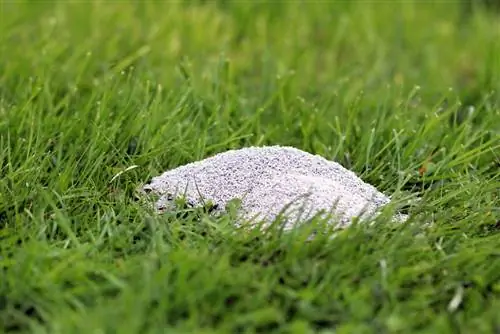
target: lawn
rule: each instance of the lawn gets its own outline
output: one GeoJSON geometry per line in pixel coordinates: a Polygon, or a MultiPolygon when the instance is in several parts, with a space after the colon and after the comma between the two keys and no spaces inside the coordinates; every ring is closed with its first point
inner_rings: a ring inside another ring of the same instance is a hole
{"type": "Polygon", "coordinates": [[[500,331],[500,14],[492,7],[470,6],[458,1],[268,1],[166,1],[140,2],[90,1],[4,1],[0,3],[0,332],[69,333],[213,333],[218,332],[347,333],[492,333],[500,331]],[[312,225],[324,232],[308,243],[309,225],[285,235],[275,228],[265,232],[237,230],[231,212],[216,219],[196,210],[156,215],[136,197],[137,187],[165,170],[230,149],[275,144],[288,145],[335,160],[387,194],[402,197],[417,196],[422,199],[406,209],[411,214],[408,223],[396,225],[381,217],[373,224],[356,224],[331,238],[332,231],[322,221],[312,225]]]}

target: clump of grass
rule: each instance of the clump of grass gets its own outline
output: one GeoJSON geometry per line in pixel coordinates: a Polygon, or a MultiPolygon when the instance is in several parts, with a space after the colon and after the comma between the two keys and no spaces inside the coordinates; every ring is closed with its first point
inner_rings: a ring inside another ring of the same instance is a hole
{"type": "Polygon", "coordinates": [[[57,333],[107,331],[119,332],[200,331],[378,332],[435,331],[493,332],[498,329],[497,310],[500,305],[499,230],[500,67],[498,17],[479,8],[462,20],[460,3],[435,4],[346,2],[313,4],[191,1],[186,3],[158,2],[1,3],[0,14],[0,329],[7,332],[37,331],[57,333]],[[183,210],[158,216],[134,198],[136,186],[162,171],[231,148],[266,144],[291,145],[338,161],[384,192],[421,197],[408,224],[396,226],[381,221],[373,225],[354,226],[332,238],[330,229],[317,221],[316,237],[308,242],[312,226],[288,234],[238,230],[229,214],[215,218],[199,211],[183,210]]]}

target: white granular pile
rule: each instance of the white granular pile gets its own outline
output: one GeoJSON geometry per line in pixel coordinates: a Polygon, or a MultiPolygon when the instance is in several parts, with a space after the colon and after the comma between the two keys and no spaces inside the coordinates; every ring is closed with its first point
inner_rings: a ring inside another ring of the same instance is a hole
{"type": "MultiPolygon", "coordinates": [[[[365,218],[373,216],[382,207],[391,200],[371,185],[364,182],[352,172],[337,163],[292,147],[269,146],[267,147],[252,147],[228,151],[203,160],[191,163],[166,172],[154,178],[141,189],[147,193],[153,193],[160,196],[156,204],[156,209],[160,212],[175,208],[174,200],[182,196],[190,206],[201,206],[208,202],[214,203],[217,212],[225,211],[227,203],[235,199],[240,200],[239,216],[242,222],[250,221],[271,223],[279,216],[284,219],[285,229],[292,229],[297,223],[306,221],[318,215],[333,217],[340,227],[347,226],[354,217],[365,218]]],[[[403,215],[398,215],[399,220],[404,219],[403,215]]]]}

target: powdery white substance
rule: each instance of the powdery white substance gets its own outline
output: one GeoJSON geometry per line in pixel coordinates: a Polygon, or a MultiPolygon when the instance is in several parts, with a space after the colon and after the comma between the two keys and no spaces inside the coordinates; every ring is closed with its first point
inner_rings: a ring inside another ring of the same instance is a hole
{"type": "MultiPolygon", "coordinates": [[[[228,202],[234,199],[241,199],[240,214],[241,221],[264,221],[270,223],[281,214],[285,219],[285,229],[290,229],[299,222],[307,221],[317,215],[331,214],[341,227],[349,225],[353,217],[367,218],[377,213],[379,209],[391,200],[371,185],[364,182],[352,172],[337,163],[292,147],[270,146],[266,147],[252,147],[228,151],[200,161],[195,162],[173,169],[153,178],[151,182],[143,186],[142,190],[147,193],[153,193],[161,196],[156,203],[156,209],[161,212],[175,207],[173,200],[183,196],[191,206],[199,206],[211,201],[216,206],[216,212],[224,211],[228,202]]],[[[399,214],[398,219],[404,220],[404,216],[399,214]]]]}

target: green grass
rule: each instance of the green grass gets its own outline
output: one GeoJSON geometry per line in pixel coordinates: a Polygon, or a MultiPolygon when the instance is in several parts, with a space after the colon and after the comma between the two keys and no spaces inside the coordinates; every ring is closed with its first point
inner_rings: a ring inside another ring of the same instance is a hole
{"type": "Polygon", "coordinates": [[[207,1],[134,3],[122,1],[0,2],[0,332],[99,333],[317,332],[330,333],[490,333],[500,330],[500,199],[500,22],[498,14],[482,8],[467,13],[459,2],[404,2],[349,1],[304,3],[294,2],[207,1]],[[308,228],[284,236],[273,230],[268,233],[236,231],[230,215],[215,219],[193,211],[181,219],[174,213],[158,217],[135,201],[134,188],[163,171],[232,148],[271,144],[291,145],[336,160],[388,194],[422,196],[408,223],[397,227],[382,220],[371,226],[354,226],[333,239],[326,233],[307,244],[308,228]]]}

